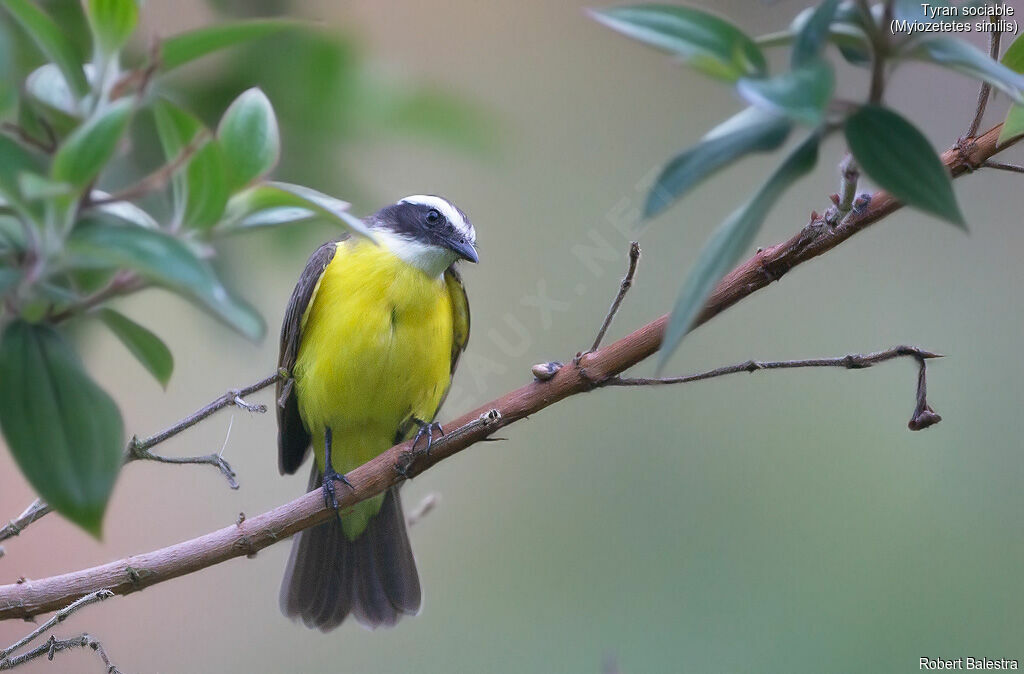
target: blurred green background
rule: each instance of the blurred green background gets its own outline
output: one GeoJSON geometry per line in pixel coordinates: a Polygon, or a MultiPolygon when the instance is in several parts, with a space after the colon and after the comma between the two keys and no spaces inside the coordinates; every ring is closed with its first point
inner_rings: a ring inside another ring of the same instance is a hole
{"type": "MultiPolygon", "coordinates": [[[[1024,365],[1016,352],[1024,327],[1018,175],[981,171],[955,183],[972,230],[969,236],[918,213],[900,212],[697,330],[672,359],[671,371],[689,371],[752,358],[795,358],[873,350],[908,342],[949,355],[929,368],[930,400],[945,421],[925,433],[908,432],[916,368],[904,361],[867,370],[763,373],[670,389],[606,390],[574,398],[501,432],[506,442],[479,445],[412,482],[403,492],[407,509],[436,492],[439,506],[410,531],[426,594],[421,615],[372,634],[351,623],[327,636],[288,622],[276,609],[288,543],[89,609],[65,624],[57,635],[90,631],[124,672],[599,672],[609,659],[623,672],[896,672],[917,670],[919,657],[1024,658],[1024,510],[1021,406],[1024,365]]],[[[285,39],[261,42],[248,80],[232,90],[203,89],[201,68],[183,74],[191,95],[215,112],[249,83],[264,85],[281,118],[284,154],[277,176],[353,200],[360,216],[412,192],[444,194],[469,214],[479,232],[481,265],[464,270],[473,312],[473,338],[442,418],[449,418],[527,381],[532,363],[569,357],[589,344],[623,273],[627,241],[637,234],[645,252],[637,282],[611,331],[614,338],[667,311],[704,238],[776,160],[758,157],[732,169],[640,231],[636,219],[647,180],[674,153],[740,106],[728,90],[598,26],[572,1],[389,3],[294,2],[289,13],[322,21],[325,36],[341,36],[352,51],[348,62],[285,39]],[[303,57],[357,86],[349,90],[295,66],[303,57]]],[[[161,448],[169,453],[206,453],[220,448],[233,418],[225,452],[243,487],[234,493],[211,468],[130,464],[117,482],[101,544],[54,515],[5,544],[0,581],[57,574],[184,540],[291,500],[305,488],[305,476],[277,476],[274,417],[228,410],[161,448]]],[[[151,291],[121,303],[126,312],[167,338],[179,364],[166,394],[109,336],[87,340],[88,367],[122,406],[129,433],[152,434],[224,391],[268,375],[277,361],[273,337],[254,347],[166,293],[151,291]]],[[[333,233],[326,228],[255,235],[225,247],[230,280],[276,325],[308,252],[333,233]]],[[[972,81],[922,65],[898,71],[886,97],[944,148],[967,128],[977,91],[972,81]]],[[[842,143],[833,137],[816,172],[793,189],[772,213],[757,243],[764,246],[790,236],[835,188],[842,143]]],[[[235,14],[271,12],[280,3],[150,2],[143,7],[144,34],[169,34],[235,14]]],[[[713,6],[752,33],[781,29],[802,4],[725,2],[713,6]]],[[[0,452],[0,517],[14,517],[34,497],[5,452],[0,452]]],[[[23,671],[99,671],[94,655],[82,652],[32,664],[23,671]]],[[[842,70],[839,86],[861,95],[864,73],[842,70]]],[[[0,644],[16,640],[29,625],[0,623],[0,644]]]]}

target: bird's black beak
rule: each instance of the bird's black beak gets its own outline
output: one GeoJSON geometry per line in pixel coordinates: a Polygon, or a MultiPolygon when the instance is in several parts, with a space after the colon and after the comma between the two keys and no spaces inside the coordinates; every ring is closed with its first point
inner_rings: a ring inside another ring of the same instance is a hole
{"type": "Polygon", "coordinates": [[[453,251],[462,259],[473,263],[477,263],[479,259],[474,244],[467,240],[456,240],[449,242],[449,248],[453,251]]]}

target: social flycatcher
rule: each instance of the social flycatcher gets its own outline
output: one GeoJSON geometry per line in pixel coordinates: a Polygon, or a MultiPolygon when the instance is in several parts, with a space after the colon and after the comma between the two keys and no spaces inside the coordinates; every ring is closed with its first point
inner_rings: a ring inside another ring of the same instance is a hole
{"type": "MultiPolygon", "coordinates": [[[[308,489],[321,485],[327,502],[336,506],[334,481],[393,445],[415,435],[429,443],[438,426],[434,421],[469,335],[470,315],[464,287],[454,264],[459,259],[477,262],[475,231],[463,212],[442,197],[416,195],[384,208],[366,220],[376,242],[357,236],[326,243],[311,256],[291,296],[282,327],[279,366],[290,372],[291,382],[278,382],[279,468],[282,473],[295,473],[312,445],[315,457],[308,489]]],[[[339,513],[340,517],[296,535],[280,593],[282,612],[324,632],[337,627],[351,612],[364,626],[393,625],[401,615],[418,612],[422,593],[396,486],[387,492],[339,513]]]]}

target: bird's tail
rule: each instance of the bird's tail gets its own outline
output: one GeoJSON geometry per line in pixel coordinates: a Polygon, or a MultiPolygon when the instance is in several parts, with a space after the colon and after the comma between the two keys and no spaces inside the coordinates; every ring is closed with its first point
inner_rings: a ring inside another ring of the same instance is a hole
{"type": "MultiPolygon", "coordinates": [[[[385,495],[380,510],[356,539],[348,540],[338,518],[296,534],[280,593],[281,610],[286,616],[301,619],[307,627],[328,631],[340,625],[350,613],[363,625],[371,628],[394,625],[403,614],[416,614],[420,608],[421,592],[418,575],[409,541],[397,487],[392,487],[385,495]]],[[[321,476],[314,464],[310,490],[320,484],[321,476]]]]}

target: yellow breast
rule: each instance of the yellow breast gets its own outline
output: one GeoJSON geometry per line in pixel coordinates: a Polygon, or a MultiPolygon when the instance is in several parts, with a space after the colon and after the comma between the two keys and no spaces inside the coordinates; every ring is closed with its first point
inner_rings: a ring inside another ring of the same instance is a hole
{"type": "Polygon", "coordinates": [[[318,461],[323,466],[323,437],[325,426],[332,428],[334,468],[345,473],[393,445],[396,432],[410,416],[431,421],[450,382],[453,324],[452,303],[443,279],[430,277],[383,248],[360,238],[340,243],[333,259],[327,267],[305,317],[297,360],[293,371],[300,413],[313,438],[318,461]]]}

